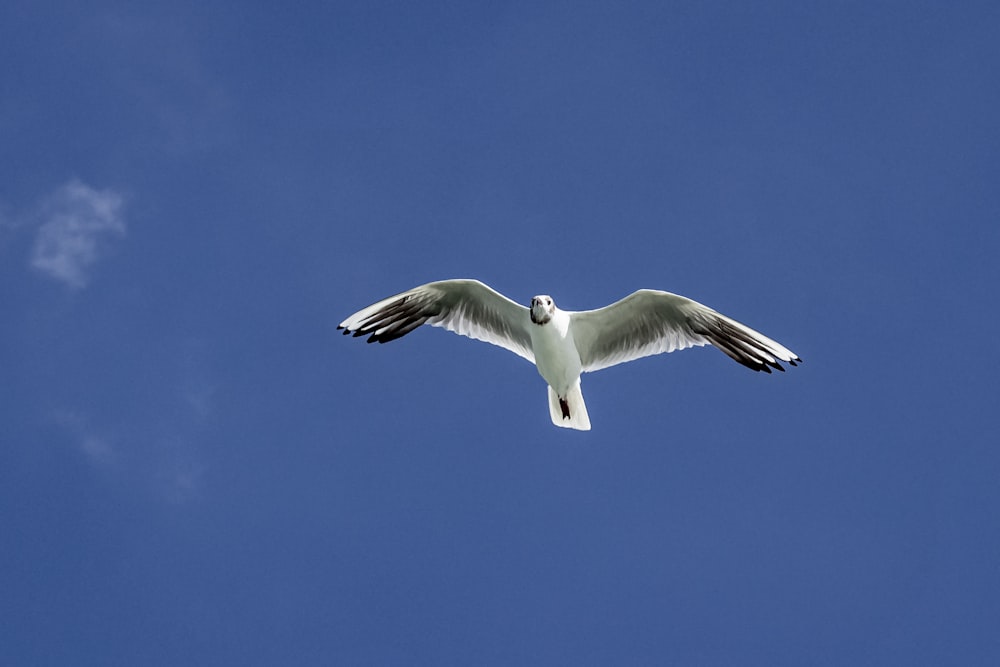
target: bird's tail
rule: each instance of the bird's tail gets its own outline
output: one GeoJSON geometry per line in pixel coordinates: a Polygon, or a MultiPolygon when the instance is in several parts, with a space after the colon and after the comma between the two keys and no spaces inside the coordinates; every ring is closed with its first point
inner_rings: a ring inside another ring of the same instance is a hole
{"type": "Polygon", "coordinates": [[[548,394],[550,414],[553,423],[557,426],[587,431],[591,429],[591,425],[581,390],[579,379],[569,390],[564,397],[559,397],[552,387],[548,386],[548,394]]]}

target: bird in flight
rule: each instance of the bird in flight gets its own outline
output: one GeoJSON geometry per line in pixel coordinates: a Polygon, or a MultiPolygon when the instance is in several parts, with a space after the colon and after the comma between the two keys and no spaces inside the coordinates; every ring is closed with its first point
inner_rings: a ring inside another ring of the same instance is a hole
{"type": "Polygon", "coordinates": [[[746,326],[688,298],[663,291],[642,289],[606,307],[585,311],[562,311],[547,294],[533,297],[528,308],[518,304],[478,280],[458,279],[432,282],[382,300],[351,315],[337,326],[345,335],[368,336],[367,343],[384,343],[400,338],[425,323],[505,348],[533,363],[548,385],[549,413],[555,426],[589,431],[591,425],[580,387],[580,375],[644,357],[711,343],[735,361],[755,371],[783,370],[780,361],[794,366],[802,360],[788,348],[746,326]]]}

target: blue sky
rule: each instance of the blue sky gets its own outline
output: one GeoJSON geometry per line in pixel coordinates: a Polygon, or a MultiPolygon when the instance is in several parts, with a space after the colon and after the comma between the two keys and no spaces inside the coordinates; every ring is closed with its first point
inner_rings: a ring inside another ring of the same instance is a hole
{"type": "Polygon", "coordinates": [[[11,665],[662,664],[696,665],[996,664],[1000,658],[1000,452],[997,441],[1000,214],[1000,9],[988,2],[741,3],[70,3],[13,1],[0,11],[0,401],[0,662],[11,665]],[[528,363],[503,350],[428,328],[384,347],[340,337],[335,325],[368,303],[433,279],[478,277],[522,304],[545,292],[566,309],[597,308],[642,287],[670,290],[704,302],[786,344],[806,361],[786,374],[753,374],[711,348],[666,355],[583,376],[592,432],[569,432],[549,424],[544,383],[528,363]]]}

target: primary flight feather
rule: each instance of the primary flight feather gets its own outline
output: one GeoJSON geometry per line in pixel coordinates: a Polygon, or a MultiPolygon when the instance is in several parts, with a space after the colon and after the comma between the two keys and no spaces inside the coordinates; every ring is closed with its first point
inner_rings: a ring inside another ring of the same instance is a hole
{"type": "Polygon", "coordinates": [[[667,292],[644,289],[604,308],[586,311],[564,311],[557,308],[549,295],[534,296],[528,308],[520,305],[477,280],[463,279],[432,282],[384,299],[348,317],[337,327],[349,335],[368,336],[368,342],[386,343],[401,337],[423,324],[441,327],[456,333],[503,347],[535,364],[548,386],[550,415],[554,425],[589,431],[590,422],[580,388],[580,375],[650,355],[712,344],[736,361],[756,371],[784,370],[780,361],[794,366],[802,360],[786,347],[748,327],[690,299],[667,292]]]}

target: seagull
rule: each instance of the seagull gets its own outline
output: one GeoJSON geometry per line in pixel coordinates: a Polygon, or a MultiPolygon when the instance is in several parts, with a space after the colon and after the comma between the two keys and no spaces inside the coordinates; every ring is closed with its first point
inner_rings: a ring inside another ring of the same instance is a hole
{"type": "Polygon", "coordinates": [[[780,361],[794,366],[802,360],[792,351],[764,335],[691,299],[665,291],[642,289],[606,307],[584,311],[565,311],[558,308],[549,294],[535,296],[526,308],[474,278],[430,282],[372,304],[345,319],[337,328],[355,337],[368,336],[367,343],[385,343],[402,337],[425,323],[504,348],[533,363],[547,384],[550,417],[555,426],[590,431],[591,424],[580,386],[580,373],[595,371],[647,356],[711,344],[742,365],[756,371],[784,370],[780,361]]]}

